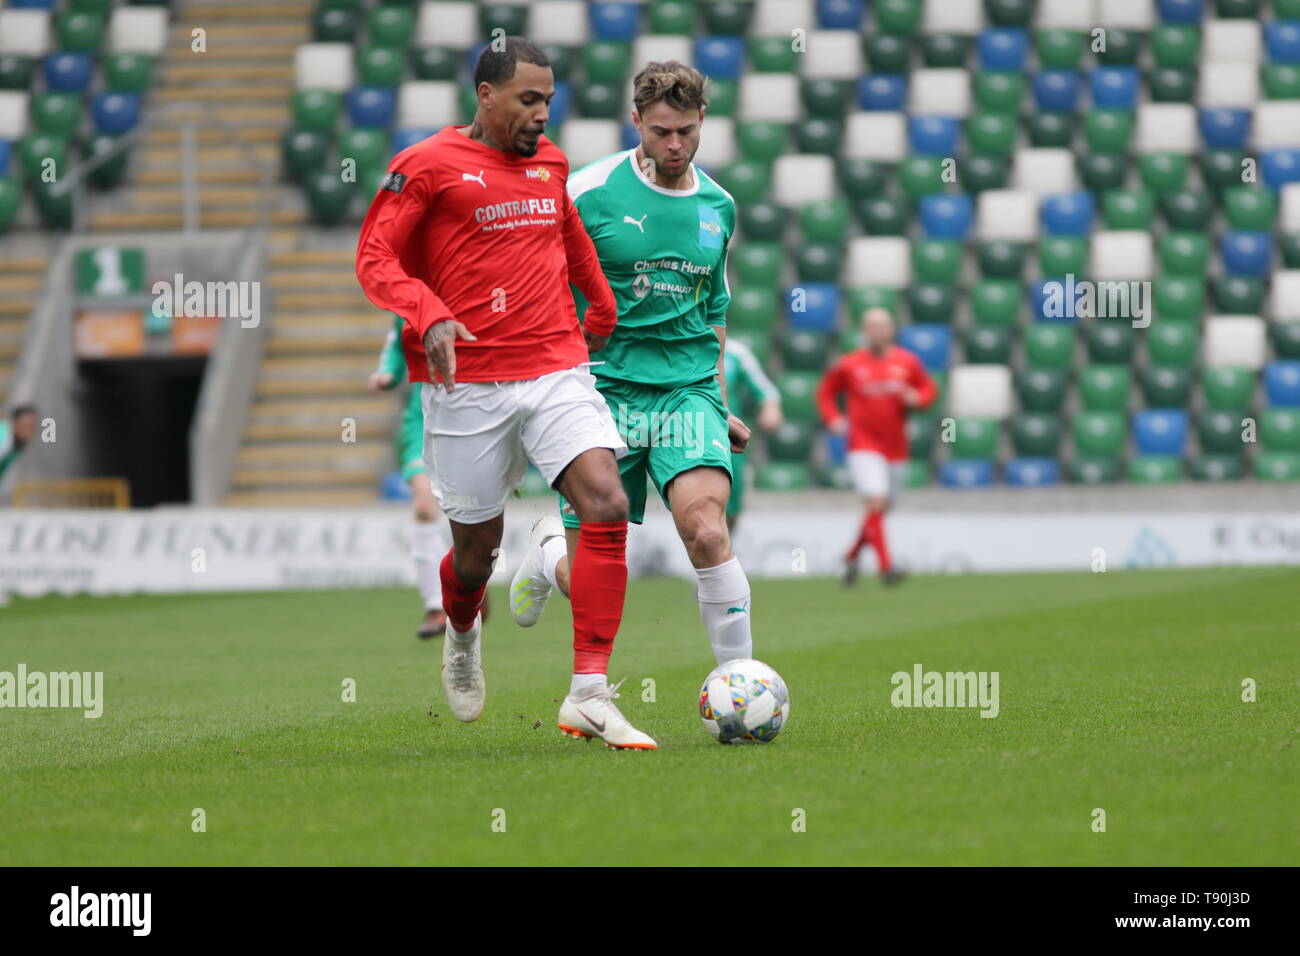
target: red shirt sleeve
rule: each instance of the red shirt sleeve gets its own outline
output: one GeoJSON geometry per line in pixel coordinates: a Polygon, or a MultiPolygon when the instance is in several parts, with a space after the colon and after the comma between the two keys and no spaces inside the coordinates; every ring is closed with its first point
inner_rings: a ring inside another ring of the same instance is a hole
{"type": "Polygon", "coordinates": [[[842,417],[844,413],[839,408],[838,399],[845,387],[845,378],[844,361],[840,358],[826,373],[819,384],[816,395],[816,400],[820,414],[825,425],[829,426],[842,417]]]}
{"type": "Polygon", "coordinates": [[[570,279],[588,300],[589,305],[583,320],[584,327],[596,335],[606,337],[612,334],[617,323],[617,311],[615,299],[601,268],[596,250],[566,189],[563,194],[563,210],[564,214],[563,235],[570,279]]]}
{"type": "Polygon", "coordinates": [[[411,274],[403,259],[413,230],[421,223],[434,199],[433,170],[426,165],[418,165],[409,159],[401,163],[405,172],[398,171],[398,160],[390,166],[390,175],[372,201],[362,226],[357,245],[356,274],[364,293],[379,309],[404,316],[421,341],[429,327],[440,321],[456,318],[453,314],[425,282],[411,274]]]}
{"type": "Polygon", "coordinates": [[[909,384],[918,391],[918,402],[915,406],[916,410],[924,409],[934,402],[938,395],[938,390],[936,384],[919,359],[914,358],[911,364],[911,370],[909,376],[909,384]]]}

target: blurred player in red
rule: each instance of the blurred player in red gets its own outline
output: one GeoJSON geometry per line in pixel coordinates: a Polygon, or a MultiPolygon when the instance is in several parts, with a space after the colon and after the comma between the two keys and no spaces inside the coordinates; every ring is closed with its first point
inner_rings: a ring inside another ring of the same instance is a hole
{"type": "Polygon", "coordinates": [[[862,331],[866,346],[843,355],[829,370],[818,387],[817,399],[820,413],[827,427],[837,435],[848,435],[847,463],[856,492],[865,499],[866,513],[856,539],[845,558],[844,583],[849,586],[857,579],[859,554],[864,546],[870,544],[877,555],[879,572],[884,583],[891,586],[902,580],[903,574],[892,566],[884,528],[884,516],[905,479],[908,450],[906,423],[909,411],[927,407],[937,397],[937,388],[915,353],[894,344],[895,333],[892,315],[884,308],[871,308],[863,314],[862,331]]]}
{"type": "Polygon", "coordinates": [[[412,381],[437,381],[442,387],[424,388],[424,453],[432,488],[449,519],[453,543],[441,566],[444,608],[448,618],[441,679],[453,714],[463,722],[478,719],[486,699],[480,648],[482,600],[502,542],[504,502],[524,479],[528,460],[572,503],[582,522],[571,575],[575,673],[560,709],[560,728],[622,748],[653,749],[656,742],[631,726],[613,703],[606,669],[623,610],[627,578],[625,555],[628,505],[616,461],[627,449],[587,366],[590,353],[601,349],[616,326],[616,305],[593,246],[565,189],[570,165],[561,150],[542,135],[555,87],[546,54],[523,38],[507,37],[486,47],[475,64],[476,115],[467,127],[449,127],[397,154],[368,212],[357,244],[357,276],[374,305],[404,317],[403,347],[412,381]],[[592,302],[582,326],[577,320],[570,281],[592,302]]]}

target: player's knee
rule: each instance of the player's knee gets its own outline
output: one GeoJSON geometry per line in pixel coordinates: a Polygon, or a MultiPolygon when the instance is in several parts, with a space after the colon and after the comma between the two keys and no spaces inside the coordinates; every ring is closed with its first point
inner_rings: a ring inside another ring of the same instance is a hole
{"type": "Polygon", "coordinates": [[[437,521],[439,514],[436,502],[431,498],[426,501],[417,499],[414,504],[414,517],[417,522],[426,523],[431,523],[437,521]]]}
{"type": "Polygon", "coordinates": [[[715,502],[704,501],[689,510],[680,523],[683,542],[691,556],[698,559],[721,559],[729,547],[729,534],[724,509],[717,507],[715,502]]]}
{"type": "Polygon", "coordinates": [[[586,507],[587,514],[582,516],[585,521],[609,522],[626,521],[628,517],[629,502],[620,482],[609,488],[592,495],[586,507]]]}

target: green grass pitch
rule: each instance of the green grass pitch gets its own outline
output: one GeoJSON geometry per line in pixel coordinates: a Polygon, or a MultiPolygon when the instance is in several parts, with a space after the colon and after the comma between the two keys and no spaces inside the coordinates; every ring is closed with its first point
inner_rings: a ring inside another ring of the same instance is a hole
{"type": "Polygon", "coordinates": [[[441,645],[414,639],[419,599],[404,590],[16,601],[0,610],[0,669],[104,671],[106,709],[97,721],[68,710],[0,709],[0,865],[355,864],[953,864],[1216,865],[1293,864],[1300,856],[1300,651],[1296,569],[1268,569],[918,577],[888,592],[871,580],[850,591],[830,580],[757,581],[753,605],[757,654],[783,673],[792,694],[792,722],[771,746],[721,747],[704,733],[695,710],[699,685],[713,665],[689,581],[633,580],[610,677],[628,676],[620,703],[631,720],[660,741],[655,753],[619,752],[562,737],[553,725],[570,666],[568,603],[556,599],[539,626],[527,632],[510,623],[501,589],[483,643],[489,702],[480,722],[462,726],[446,710],[437,676],[441,645]],[[890,675],[919,663],[927,670],[1000,672],[1000,716],[986,720],[971,708],[895,709],[890,675]],[[342,701],[344,678],[356,680],[356,703],[342,701]],[[1257,682],[1257,702],[1241,700],[1246,677],[1257,682]],[[1106,811],[1106,832],[1093,830],[1093,808],[1106,811]],[[206,832],[190,828],[195,807],[206,814],[206,832]],[[655,681],[655,702],[641,699],[644,679],[655,681]]]}

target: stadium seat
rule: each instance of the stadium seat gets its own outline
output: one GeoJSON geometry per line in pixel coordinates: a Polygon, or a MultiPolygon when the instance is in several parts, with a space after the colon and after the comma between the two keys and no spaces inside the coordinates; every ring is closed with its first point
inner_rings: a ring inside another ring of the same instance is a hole
{"type": "Polygon", "coordinates": [[[932,239],[954,240],[963,239],[968,235],[973,219],[973,202],[968,195],[928,195],[921,198],[919,205],[920,218],[924,235],[932,239]]]}
{"type": "Polygon", "coordinates": [[[1074,156],[1069,150],[1053,148],[1028,148],[1019,150],[1015,154],[1013,177],[1013,184],[1016,189],[1030,192],[1040,199],[1046,195],[1073,191],[1077,186],[1074,156]]]}
{"type": "Polygon", "coordinates": [[[1059,413],[1063,403],[1067,377],[1065,370],[1056,368],[1044,368],[1022,367],[1016,375],[1017,394],[1023,411],[1031,412],[1059,413]]]}
{"type": "Polygon", "coordinates": [[[1162,237],[1159,244],[1159,256],[1162,268],[1166,274],[1178,275],[1204,276],[1208,262],[1210,249],[1208,237],[1204,233],[1188,232],[1170,232],[1162,237]]]}
{"type": "Polygon", "coordinates": [[[1027,411],[1017,415],[1012,419],[1010,431],[1013,449],[1017,456],[1029,458],[1056,458],[1060,447],[1062,432],[1062,424],[1059,415],[1043,412],[1027,411]]]}
{"type": "Polygon", "coordinates": [[[1079,412],[1072,421],[1072,431],[1076,453],[1079,458],[1102,459],[1116,459],[1122,454],[1126,438],[1125,420],[1123,414],[1116,412],[1079,412]]]}
{"type": "MultiPolygon", "coordinates": [[[[460,51],[468,50],[481,39],[477,5],[445,0],[427,0],[419,5],[412,43],[418,47],[440,46],[460,51]]],[[[571,9],[566,12],[563,8],[581,7],[581,4],[540,2],[532,5],[529,23],[529,39],[538,44],[556,42],[568,46],[579,46],[586,41],[585,22],[579,29],[579,24],[573,22],[571,9]],[[563,35],[556,37],[556,30],[565,28],[563,35]]]]}
{"type": "Polygon", "coordinates": [[[1248,109],[1206,108],[1200,111],[1199,126],[1204,147],[1212,149],[1243,149],[1247,144],[1252,114],[1248,109]]]}
{"type": "Polygon", "coordinates": [[[914,324],[903,327],[898,334],[898,344],[916,353],[928,370],[935,371],[947,370],[950,361],[951,329],[945,325],[924,325],[914,324]]]}
{"type": "Polygon", "coordinates": [[[353,52],[350,44],[338,43],[313,43],[300,45],[295,52],[294,67],[296,89],[327,90],[344,93],[353,86],[353,52]]]}
{"type": "Polygon", "coordinates": [[[1150,408],[1181,408],[1186,406],[1190,398],[1191,386],[1191,375],[1189,369],[1154,365],[1147,365],[1141,371],[1141,383],[1144,400],[1150,408]]]}
{"type": "MultiPolygon", "coordinates": [[[[802,76],[807,79],[857,80],[863,74],[863,61],[860,37],[854,32],[839,30],[816,30],[807,35],[807,54],[800,57],[802,76]]],[[[788,47],[789,31],[782,36],[788,47]]]]}
{"type": "Polygon", "coordinates": [[[1194,363],[1199,339],[1195,326],[1182,322],[1155,322],[1147,329],[1144,337],[1148,345],[1148,359],[1151,363],[1183,368],[1189,367],[1194,363]]]}
{"type": "Polygon", "coordinates": [[[839,303],[839,288],[834,282],[805,282],[789,289],[787,296],[787,315],[791,328],[830,333],[835,327],[839,303]]]}
{"type": "Polygon", "coordinates": [[[1243,470],[1240,455],[1223,455],[1203,454],[1194,458],[1191,462],[1191,474],[1194,479],[1201,481],[1234,481],[1242,478],[1243,470]]]}
{"type": "Polygon", "coordinates": [[[1206,321],[1203,343],[1204,361],[1207,366],[1237,366],[1258,371],[1265,364],[1267,349],[1266,328],[1262,319],[1257,316],[1212,316],[1206,321]]]}
{"type": "MultiPolygon", "coordinates": [[[[1041,208],[1041,219],[1044,232],[1049,236],[1085,236],[1092,231],[1094,205],[1092,193],[1085,191],[1077,191],[1044,196],[1041,208]]],[[[1045,270],[1045,274],[1058,275],[1064,273],[1045,270]]]]}
{"type": "Polygon", "coordinates": [[[100,94],[92,99],[91,112],[97,133],[112,135],[122,135],[134,129],[140,120],[140,100],[138,94],[109,92],[100,94]]]}
{"type": "Polygon", "coordinates": [[[1292,360],[1278,360],[1270,363],[1264,368],[1263,375],[1264,388],[1270,406],[1300,406],[1300,361],[1292,360]]]}
{"type": "Polygon", "coordinates": [[[1270,268],[1272,251],[1272,238],[1269,233],[1257,231],[1239,231],[1227,230],[1221,236],[1220,252],[1225,272],[1229,274],[1266,277],[1270,268]]]}
{"type": "Polygon", "coordinates": [[[1186,410],[1178,409],[1147,409],[1133,413],[1132,428],[1135,446],[1139,455],[1172,456],[1180,457],[1185,453],[1188,425],[1186,410]]]}
{"type": "Polygon", "coordinates": [[[813,448],[815,432],[813,423],[787,419],[773,434],[767,435],[765,445],[771,460],[783,462],[806,462],[813,448]]]}
{"type": "Polygon", "coordinates": [[[705,36],[696,39],[694,52],[695,66],[712,80],[721,79],[739,79],[743,71],[745,59],[745,50],[743,38],[733,36],[705,36]]]}
{"type": "Polygon", "coordinates": [[[908,210],[905,200],[900,197],[888,196],[880,196],[860,203],[857,210],[865,233],[874,236],[900,236],[906,233],[909,222],[908,210]]]}
{"type": "Polygon", "coordinates": [[[1136,484],[1169,484],[1181,481],[1183,477],[1183,461],[1179,455],[1140,455],[1130,460],[1128,480],[1136,484]]]}
{"type": "Polygon", "coordinates": [[[775,288],[757,286],[748,286],[733,290],[733,295],[728,314],[728,324],[743,330],[759,332],[770,332],[775,323],[777,308],[777,297],[775,288]]]}
{"type": "Polygon", "coordinates": [[[1000,279],[984,279],[977,283],[971,293],[971,305],[974,322],[978,325],[1011,326],[1016,325],[1020,315],[1023,298],[1020,285],[1012,280],[1000,279]]]}
{"type": "Polygon", "coordinates": [[[909,112],[914,115],[935,115],[957,117],[966,117],[971,111],[970,75],[963,69],[942,69],[922,69],[914,71],[909,78],[909,112]]]}
{"type": "Polygon", "coordinates": [[[169,25],[168,21],[169,11],[158,7],[118,6],[113,9],[108,22],[108,49],[114,53],[136,53],[156,57],[161,56],[167,49],[169,25]]]}
{"type": "Polygon", "coordinates": [[[1201,68],[1196,99],[1201,107],[1251,108],[1259,98],[1259,80],[1256,68],[1253,64],[1245,62],[1217,61],[1206,61],[1201,68]]]}
{"type": "Polygon", "coordinates": [[[442,81],[422,81],[406,81],[397,89],[396,122],[397,127],[440,129],[444,126],[456,123],[459,118],[459,109],[456,84],[442,81]]]}
{"type": "Polygon", "coordinates": [[[850,240],[846,260],[845,283],[856,286],[869,286],[876,285],[896,289],[904,288],[912,282],[910,247],[905,239],[890,237],[861,237],[850,240]]]}
{"type": "Polygon", "coordinates": [[[1022,243],[999,240],[980,242],[977,247],[977,256],[982,276],[991,279],[1018,279],[1022,276],[1027,247],[1022,243]]]}
{"type": "Polygon", "coordinates": [[[1088,411],[1101,411],[1124,412],[1128,410],[1131,374],[1127,366],[1095,362],[1080,369],[1079,390],[1082,407],[1088,411]]]}
{"type": "Polygon", "coordinates": [[[810,469],[806,463],[786,462],[777,462],[773,461],[758,466],[755,472],[754,484],[757,490],[783,492],[807,489],[812,482],[810,469]]]}
{"type": "Polygon", "coordinates": [[[1120,459],[1116,457],[1103,458],[1093,457],[1076,457],[1069,467],[1069,477],[1072,482],[1082,484],[1107,484],[1116,482],[1120,474],[1120,459]]]}
{"type": "Polygon", "coordinates": [[[1173,231],[1203,231],[1209,228],[1214,211],[1214,199],[1206,190],[1182,190],[1165,194],[1160,197],[1160,206],[1167,228],[1173,231]]]}
{"type": "Polygon", "coordinates": [[[1057,485],[1060,480],[1059,463],[1053,458],[1015,458],[1008,461],[1004,469],[1004,480],[1009,487],[1041,487],[1057,485]]]}
{"type": "Polygon", "coordinates": [[[978,237],[985,240],[1003,240],[1027,242],[1037,239],[1038,199],[1034,193],[1020,190],[988,190],[981,193],[977,201],[976,230],[978,237]]]}
{"type": "Polygon", "coordinates": [[[992,460],[961,460],[953,459],[940,465],[939,480],[944,487],[955,488],[974,488],[991,486],[994,480],[995,468],[992,460]]]}
{"type": "Polygon", "coordinates": [[[843,144],[844,156],[851,160],[868,160],[887,163],[900,163],[907,154],[906,122],[903,114],[896,112],[857,112],[849,115],[846,125],[843,144]]]}
{"type": "Polygon", "coordinates": [[[1135,280],[1146,281],[1153,278],[1155,271],[1155,259],[1150,232],[1132,229],[1113,230],[1095,232],[1091,248],[1090,277],[1096,281],[1135,280]]]}
{"type": "Polygon", "coordinates": [[[916,282],[909,291],[909,311],[912,322],[924,324],[947,324],[952,322],[956,301],[956,286],[946,283],[916,282]]]}
{"type": "Polygon", "coordinates": [[[1072,327],[1064,324],[1044,323],[1028,326],[1023,339],[1025,363],[1036,368],[1066,370],[1071,366],[1074,352],[1074,333],[1072,327]]]}
{"type": "Polygon", "coordinates": [[[1265,451],[1256,457],[1254,472],[1256,478],[1263,481],[1285,481],[1289,482],[1300,480],[1300,454],[1290,453],[1277,453],[1265,451]]]}
{"type": "Polygon", "coordinates": [[[1259,278],[1240,276],[1220,276],[1212,282],[1214,306],[1218,312],[1233,314],[1257,314],[1262,313],[1265,293],[1265,281],[1259,278]]]}
{"type": "Polygon", "coordinates": [[[396,112],[396,95],[393,87],[357,85],[351,88],[345,96],[345,102],[350,122],[355,127],[388,129],[392,125],[396,112]]]}
{"type": "Polygon", "coordinates": [[[571,119],[564,124],[560,137],[561,147],[569,158],[571,169],[576,169],[616,152],[621,147],[619,126],[616,121],[600,119],[571,119]]]}
{"type": "Polygon", "coordinates": [[[972,364],[991,364],[1006,365],[1010,362],[1013,339],[1011,329],[1003,326],[991,325],[974,325],[967,329],[964,336],[964,352],[966,362],[972,364]]]}
{"type": "Polygon", "coordinates": [[[792,123],[800,119],[800,105],[798,78],[792,74],[761,74],[749,73],[740,81],[740,98],[738,106],[738,118],[744,122],[765,121],[792,123]]]}
{"type": "Polygon", "coordinates": [[[1287,359],[1300,359],[1300,321],[1280,321],[1272,323],[1271,328],[1275,354],[1280,358],[1287,359]]]}
{"type": "Polygon", "coordinates": [[[53,92],[72,93],[84,93],[89,87],[93,71],[93,62],[91,56],[85,53],[54,53],[45,58],[43,71],[46,89],[53,92]]]}
{"type": "Polygon", "coordinates": [[[1014,395],[1011,371],[1008,365],[969,364],[954,367],[949,374],[948,391],[948,407],[955,416],[993,419],[1000,421],[1009,418],[1014,406],[1014,395]]]}

